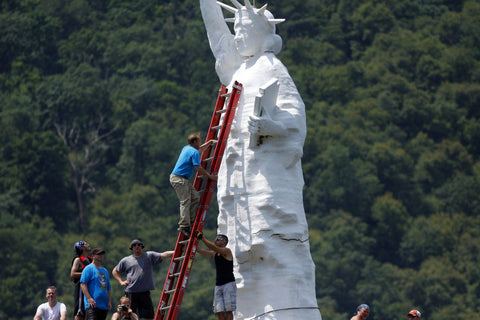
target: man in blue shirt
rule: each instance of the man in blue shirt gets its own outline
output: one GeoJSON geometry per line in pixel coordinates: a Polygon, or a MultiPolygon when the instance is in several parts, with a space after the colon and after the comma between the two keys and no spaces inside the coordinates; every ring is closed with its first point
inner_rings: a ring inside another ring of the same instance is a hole
{"type": "Polygon", "coordinates": [[[102,266],[105,252],[102,248],[96,248],[92,250],[93,262],[84,268],[80,280],[80,284],[83,292],[86,312],[86,320],[105,320],[109,309],[111,309],[111,288],[108,270],[102,266]]]}
{"type": "Polygon", "coordinates": [[[209,174],[201,165],[200,160],[200,154],[209,146],[216,142],[215,140],[211,140],[201,145],[201,138],[199,133],[193,133],[188,136],[188,145],[184,146],[181,152],[174,168],[170,176],[170,183],[175,190],[180,203],[180,219],[178,223],[179,227],[178,230],[188,236],[190,235],[191,227],[195,218],[197,206],[200,200],[200,196],[189,180],[192,175],[196,171],[212,180],[217,180],[217,176],[209,174]]]}

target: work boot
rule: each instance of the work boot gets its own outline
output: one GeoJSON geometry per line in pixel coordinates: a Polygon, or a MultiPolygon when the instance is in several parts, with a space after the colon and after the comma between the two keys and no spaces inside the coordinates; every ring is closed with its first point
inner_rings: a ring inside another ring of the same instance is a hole
{"type": "Polygon", "coordinates": [[[178,231],[184,234],[187,238],[190,237],[191,230],[190,227],[186,226],[180,226],[178,229],[178,231]]]}

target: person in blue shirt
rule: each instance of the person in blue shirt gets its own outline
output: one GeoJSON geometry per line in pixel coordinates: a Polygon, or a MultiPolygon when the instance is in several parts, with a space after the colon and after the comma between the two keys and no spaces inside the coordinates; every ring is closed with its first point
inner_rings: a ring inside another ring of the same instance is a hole
{"type": "Polygon", "coordinates": [[[178,223],[179,227],[178,230],[188,236],[190,235],[192,225],[195,218],[197,206],[200,200],[200,195],[194,188],[189,180],[196,170],[200,175],[205,176],[212,180],[217,180],[217,175],[212,175],[205,170],[201,165],[200,160],[200,154],[209,146],[216,142],[215,140],[210,140],[202,145],[200,133],[193,133],[188,136],[188,145],[184,146],[179,156],[175,166],[170,176],[170,182],[176,193],[180,203],[180,219],[178,223]]]}
{"type": "Polygon", "coordinates": [[[93,262],[84,268],[80,280],[81,287],[84,294],[84,300],[86,312],[86,320],[105,320],[108,312],[112,308],[111,299],[111,288],[108,270],[102,266],[104,258],[105,252],[102,248],[96,248],[92,250],[93,262]]]}

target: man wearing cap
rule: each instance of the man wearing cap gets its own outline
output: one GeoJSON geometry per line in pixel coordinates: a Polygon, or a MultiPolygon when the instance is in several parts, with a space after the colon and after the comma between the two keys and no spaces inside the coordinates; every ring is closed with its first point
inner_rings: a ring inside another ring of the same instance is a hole
{"type": "Polygon", "coordinates": [[[362,320],[367,319],[368,315],[369,317],[370,307],[366,304],[362,304],[358,306],[356,310],[356,314],[350,319],[352,320],[362,320]]]}
{"type": "Polygon", "coordinates": [[[84,294],[84,300],[86,311],[86,320],[105,320],[109,309],[111,309],[111,288],[108,270],[102,266],[104,258],[105,252],[102,248],[94,248],[92,251],[92,256],[93,262],[84,268],[80,280],[81,287],[84,294]]]}
{"type": "Polygon", "coordinates": [[[417,310],[414,309],[412,310],[408,313],[407,312],[407,317],[410,319],[420,319],[422,317],[421,313],[417,310]]]}
{"type": "Polygon", "coordinates": [[[214,312],[219,320],[234,320],[233,313],[236,309],[236,284],[233,272],[233,255],[231,250],[225,246],[228,244],[228,236],[221,234],[217,235],[214,243],[206,239],[201,232],[196,232],[195,237],[202,241],[211,250],[206,250],[197,246],[197,251],[204,256],[214,259],[216,268],[216,284],[214,294],[214,299],[213,306],[214,312]]]}
{"type": "Polygon", "coordinates": [[[118,281],[120,285],[125,287],[125,294],[130,300],[130,307],[140,318],[144,318],[150,320],[154,318],[154,310],[150,294],[150,291],[154,289],[153,266],[159,264],[164,260],[172,257],[174,251],[166,251],[162,253],[151,251],[143,252],[144,245],[141,239],[137,238],[131,241],[130,248],[134,254],[122,258],[118,264],[114,268],[112,272],[113,277],[118,281]],[[126,274],[126,280],[122,279],[121,274],[126,274]]]}

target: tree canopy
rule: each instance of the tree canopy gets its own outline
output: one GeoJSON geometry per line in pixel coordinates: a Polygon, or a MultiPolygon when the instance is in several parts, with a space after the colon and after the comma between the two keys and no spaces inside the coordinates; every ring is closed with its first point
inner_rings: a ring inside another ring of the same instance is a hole
{"type": "MultiPolygon", "coordinates": [[[[371,305],[370,319],[404,319],[409,309],[418,308],[427,319],[444,319],[446,314],[455,314],[456,319],[475,319],[480,312],[480,274],[479,270],[480,244],[480,2],[472,0],[418,0],[384,1],[308,0],[298,1],[276,0],[267,7],[276,17],[288,19],[276,28],[285,45],[279,56],[290,72],[306,104],[308,133],[302,158],[305,181],[304,203],[309,223],[311,252],[316,266],[316,295],[324,319],[348,319],[359,303],[371,305]]],[[[38,304],[44,301],[46,287],[53,284],[59,288],[59,300],[67,304],[70,318],[73,311],[73,285],[69,278],[73,244],[80,239],[107,250],[105,265],[110,271],[128,251],[128,243],[132,237],[142,237],[148,250],[172,250],[177,236],[178,202],[167,179],[188,133],[207,130],[219,84],[197,0],[72,0],[5,0],[0,3],[0,243],[5,260],[1,263],[0,319],[16,320],[31,319],[38,304]]],[[[211,310],[214,281],[214,265],[201,257],[196,259],[179,318],[215,320],[211,310]]],[[[155,274],[154,304],[159,300],[168,262],[163,263],[155,274]]],[[[205,234],[213,237],[216,227],[216,204],[213,198],[205,234]]],[[[113,302],[124,293],[116,281],[113,285],[113,302]]],[[[266,2],[257,0],[257,8],[266,2]]]]}

